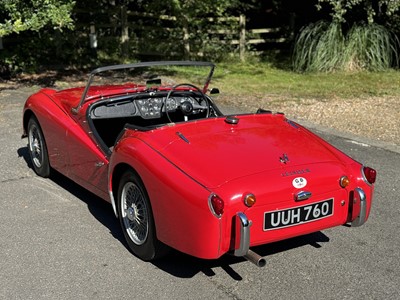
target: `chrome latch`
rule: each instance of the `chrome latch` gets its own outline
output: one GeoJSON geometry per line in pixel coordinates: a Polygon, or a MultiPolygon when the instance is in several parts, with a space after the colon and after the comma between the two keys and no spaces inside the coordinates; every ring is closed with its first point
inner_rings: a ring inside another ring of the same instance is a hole
{"type": "Polygon", "coordinates": [[[96,162],[95,165],[95,167],[100,167],[104,166],[104,162],[103,162],[99,161],[101,162],[96,162]]]}
{"type": "Polygon", "coordinates": [[[301,191],[294,195],[295,201],[301,201],[309,199],[311,197],[312,193],[307,191],[301,191]]]}

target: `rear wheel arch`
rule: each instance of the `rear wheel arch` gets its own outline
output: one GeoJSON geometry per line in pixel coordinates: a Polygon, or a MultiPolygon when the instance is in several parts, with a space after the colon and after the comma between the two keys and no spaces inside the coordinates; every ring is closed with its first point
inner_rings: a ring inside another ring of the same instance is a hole
{"type": "Polygon", "coordinates": [[[137,174],[137,173],[134,168],[129,165],[125,163],[121,163],[121,164],[116,165],[113,170],[111,180],[112,193],[114,201],[117,202],[118,194],[119,183],[121,179],[122,176],[126,171],[131,170],[137,174]]]}
{"type": "Polygon", "coordinates": [[[151,201],[143,181],[137,171],[129,165],[124,163],[116,166],[113,172],[112,183],[112,187],[116,210],[117,212],[121,227],[129,248],[134,254],[143,260],[147,261],[157,259],[168,253],[168,247],[162,243],[157,238],[157,234],[151,201]],[[134,215],[140,218],[145,217],[147,225],[147,232],[145,236],[139,237],[132,236],[132,232],[136,234],[135,229],[131,229],[131,224],[135,223],[135,219],[127,211],[135,211],[134,215]],[[130,204],[126,208],[127,202],[132,203],[126,198],[125,190],[130,188],[134,188],[143,195],[138,202],[131,207],[130,204]],[[144,205],[144,213],[137,215],[137,214],[144,205]]]}
{"type": "Polygon", "coordinates": [[[23,137],[26,137],[28,133],[28,123],[32,116],[33,116],[37,119],[36,115],[29,109],[25,111],[23,117],[23,125],[24,133],[23,137]]]}

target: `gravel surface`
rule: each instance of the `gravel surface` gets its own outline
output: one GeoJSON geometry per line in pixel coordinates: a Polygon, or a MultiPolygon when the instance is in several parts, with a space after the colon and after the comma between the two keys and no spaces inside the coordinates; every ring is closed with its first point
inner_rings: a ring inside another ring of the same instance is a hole
{"type": "MultiPolygon", "coordinates": [[[[311,125],[322,126],[333,129],[341,133],[347,133],[372,140],[377,146],[381,142],[390,145],[400,146],[400,101],[394,97],[374,97],[363,99],[331,99],[327,100],[315,99],[298,99],[276,100],[273,95],[268,95],[261,97],[252,96],[248,97],[234,97],[222,94],[215,99],[217,104],[221,104],[228,107],[236,107],[239,111],[250,112],[254,112],[259,108],[285,113],[289,118],[301,123],[307,122],[311,125]]],[[[11,90],[15,89],[29,93],[37,91],[40,87],[23,85],[7,82],[8,83],[0,82],[0,96],[4,97],[10,94],[11,90]]],[[[78,81],[75,76],[73,81],[78,81]]]]}
{"type": "Polygon", "coordinates": [[[223,97],[222,100],[225,105],[232,105],[240,108],[245,111],[256,111],[259,107],[270,110],[282,112],[290,118],[299,121],[306,121],[318,125],[331,128],[340,132],[353,134],[362,137],[395,145],[400,145],[400,100],[393,97],[375,97],[364,99],[332,99],[328,100],[302,99],[278,101],[272,98],[252,98],[242,99],[238,102],[229,97],[223,97]]]}

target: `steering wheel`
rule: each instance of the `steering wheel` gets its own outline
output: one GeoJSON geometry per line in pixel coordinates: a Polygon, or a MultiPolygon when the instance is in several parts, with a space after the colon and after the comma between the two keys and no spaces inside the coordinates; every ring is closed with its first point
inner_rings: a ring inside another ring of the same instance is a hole
{"type": "MultiPolygon", "coordinates": [[[[164,105],[167,117],[170,122],[173,123],[170,117],[169,112],[167,105],[168,101],[171,97],[176,91],[176,89],[182,86],[188,87],[192,88],[188,91],[193,92],[193,90],[197,91],[201,96],[201,100],[197,100],[195,97],[191,97],[198,103],[194,104],[187,100],[183,102],[178,104],[177,108],[183,113],[184,117],[184,121],[188,121],[188,116],[194,113],[200,112],[206,110],[206,118],[208,118],[210,112],[209,103],[207,98],[203,92],[196,86],[192,84],[186,83],[182,83],[174,86],[171,89],[168,93],[164,101],[164,105]],[[201,105],[203,99],[205,103],[205,106],[201,105]]],[[[188,92],[186,89],[182,92],[188,92]]]]}

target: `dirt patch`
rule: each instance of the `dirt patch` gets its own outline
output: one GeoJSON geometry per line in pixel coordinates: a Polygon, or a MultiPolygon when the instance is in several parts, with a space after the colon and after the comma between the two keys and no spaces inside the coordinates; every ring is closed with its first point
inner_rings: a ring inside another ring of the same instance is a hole
{"type": "Polygon", "coordinates": [[[300,99],[276,100],[272,97],[240,97],[240,100],[236,100],[232,97],[223,97],[221,98],[225,105],[231,105],[239,107],[245,111],[255,111],[259,108],[275,111],[282,112],[290,118],[308,121],[315,124],[335,129],[340,132],[344,132],[353,134],[375,140],[385,142],[396,145],[400,145],[400,101],[394,97],[374,97],[362,99],[331,99],[327,100],[313,99],[300,99]]]}
{"type": "Polygon", "coordinates": [[[75,70],[64,70],[58,71],[52,70],[50,71],[42,72],[38,74],[26,74],[22,73],[11,79],[6,80],[0,78],[0,91],[7,89],[17,89],[22,87],[31,86],[47,87],[59,89],[77,86],[81,86],[86,84],[88,77],[88,73],[83,71],[75,70]]]}

